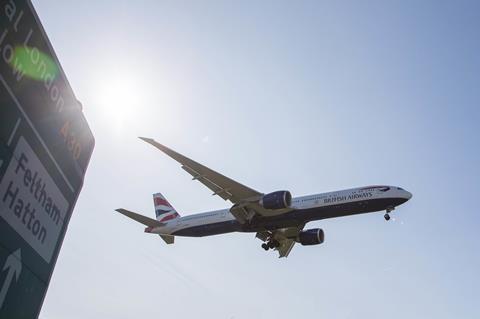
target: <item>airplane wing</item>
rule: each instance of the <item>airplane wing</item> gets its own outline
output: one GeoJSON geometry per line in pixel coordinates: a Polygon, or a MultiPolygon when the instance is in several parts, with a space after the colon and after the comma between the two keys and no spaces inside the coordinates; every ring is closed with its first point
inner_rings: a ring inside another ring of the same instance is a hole
{"type": "Polygon", "coordinates": [[[233,203],[236,204],[248,199],[255,198],[260,198],[263,194],[231,179],[201,164],[182,155],[150,138],[139,137],[144,141],[154,146],[181,164],[183,169],[188,173],[193,176],[193,180],[197,180],[213,191],[213,195],[217,195],[225,200],[229,200],[233,203]]]}
{"type": "Polygon", "coordinates": [[[265,242],[271,239],[278,241],[280,245],[274,248],[279,252],[279,258],[288,257],[288,256],[296,242],[296,238],[297,238],[300,231],[304,228],[305,224],[303,224],[297,227],[291,227],[279,229],[272,231],[264,231],[256,233],[256,237],[265,242]]]}
{"type": "Polygon", "coordinates": [[[197,180],[213,191],[213,195],[217,195],[225,200],[229,200],[234,204],[230,211],[235,218],[242,224],[252,219],[255,215],[270,216],[284,213],[290,211],[290,208],[274,210],[268,210],[259,205],[259,201],[264,194],[231,179],[181,154],[149,138],[141,137],[139,138],[152,145],[166,154],[181,164],[183,169],[193,177],[193,180],[197,180]]]}

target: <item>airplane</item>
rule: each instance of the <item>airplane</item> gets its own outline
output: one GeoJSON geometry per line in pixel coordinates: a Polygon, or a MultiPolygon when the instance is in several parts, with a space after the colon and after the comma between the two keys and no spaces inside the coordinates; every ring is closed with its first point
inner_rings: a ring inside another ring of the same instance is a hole
{"type": "Polygon", "coordinates": [[[390,221],[390,213],[398,206],[408,201],[413,195],[400,187],[383,185],[362,187],[332,192],[310,195],[293,198],[288,190],[280,190],[265,194],[241,184],[149,138],[139,137],[144,141],[152,145],[179,163],[184,170],[211,190],[214,194],[234,204],[229,208],[190,215],[182,217],[160,192],[153,195],[156,219],[152,218],[121,208],[116,211],[146,226],[144,232],[159,235],[168,244],[173,244],[175,236],[200,237],[235,232],[255,232],[257,238],[263,241],[262,248],[267,251],[271,249],[277,251],[280,257],[287,257],[296,243],[306,246],[323,244],[325,236],[322,228],[303,229],[308,222],[325,219],[381,211],[386,211],[384,218],[390,221]]]}

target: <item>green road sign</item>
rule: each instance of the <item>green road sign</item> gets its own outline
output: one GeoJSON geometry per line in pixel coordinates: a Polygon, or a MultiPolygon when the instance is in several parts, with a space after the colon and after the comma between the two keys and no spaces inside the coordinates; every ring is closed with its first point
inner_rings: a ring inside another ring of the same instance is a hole
{"type": "Polygon", "coordinates": [[[83,184],[83,180],[94,145],[94,138],[83,115],[80,104],[75,97],[49,41],[29,0],[0,0],[0,318],[37,318],[40,310],[75,203],[83,184]]]}

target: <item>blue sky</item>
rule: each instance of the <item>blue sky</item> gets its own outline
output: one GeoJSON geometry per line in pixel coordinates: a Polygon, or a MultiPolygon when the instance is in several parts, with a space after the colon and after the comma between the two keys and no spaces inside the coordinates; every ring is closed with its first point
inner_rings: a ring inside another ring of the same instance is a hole
{"type": "Polygon", "coordinates": [[[235,318],[288,318],[314,315],[321,318],[479,318],[480,256],[478,246],[478,210],[480,90],[480,3],[476,1],[397,1],[345,2],[341,1],[161,2],[102,1],[97,3],[46,0],[33,2],[96,137],[96,148],[39,318],[131,317],[136,316],[235,318]],[[274,253],[265,253],[253,234],[231,234],[206,238],[178,238],[175,245],[166,246],[157,236],[143,234],[143,227],[113,212],[120,206],[154,216],[151,194],[161,191],[182,215],[221,208],[228,205],[190,177],[173,161],[135,137],[149,136],[261,192],[288,188],[294,196],[373,184],[400,185],[413,193],[413,199],[393,213],[395,220],[386,224],[381,213],[314,222],[308,226],[324,228],[327,240],[322,246],[295,247],[288,259],[278,259],[274,253]]]}

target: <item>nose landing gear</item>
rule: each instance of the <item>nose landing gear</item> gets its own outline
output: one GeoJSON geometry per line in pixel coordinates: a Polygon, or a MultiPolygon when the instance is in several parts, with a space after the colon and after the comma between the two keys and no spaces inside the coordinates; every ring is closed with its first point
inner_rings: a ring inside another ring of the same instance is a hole
{"type": "Polygon", "coordinates": [[[388,207],[386,210],[386,212],[384,216],[384,218],[387,222],[388,221],[392,218],[390,216],[390,212],[391,212],[396,208],[394,207],[388,207]]]}

